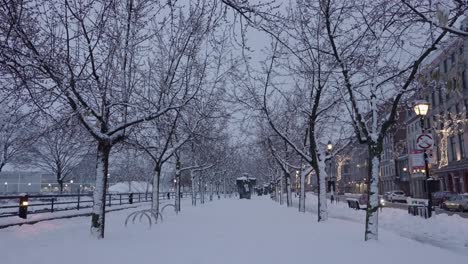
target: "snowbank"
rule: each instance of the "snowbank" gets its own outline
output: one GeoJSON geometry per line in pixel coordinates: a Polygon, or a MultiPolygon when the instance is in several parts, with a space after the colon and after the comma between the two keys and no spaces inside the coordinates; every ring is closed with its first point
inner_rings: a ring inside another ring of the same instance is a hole
{"type": "Polygon", "coordinates": [[[152,185],[147,183],[148,182],[130,181],[132,182],[120,182],[113,185],[109,187],[109,192],[114,193],[127,193],[131,192],[136,193],[143,193],[147,191],[150,192],[152,191],[152,185]],[[148,184],[148,188],[147,190],[147,186],[148,184]]]}
{"type": "MultiPolygon", "coordinates": [[[[390,231],[404,237],[436,246],[448,249],[468,255],[468,220],[457,215],[438,214],[429,219],[425,219],[421,217],[409,215],[406,210],[394,208],[384,208],[379,213],[379,225],[381,229],[390,231]]],[[[328,204],[329,211],[329,217],[346,220],[362,224],[364,229],[365,217],[365,210],[356,210],[350,209],[346,203],[342,202],[337,204],[328,204]]],[[[306,209],[315,213],[317,212],[317,197],[309,193],[306,197],[306,209]]],[[[297,204],[297,198],[294,198],[295,204],[297,204]]],[[[327,200],[328,203],[331,201],[327,200]]]]}

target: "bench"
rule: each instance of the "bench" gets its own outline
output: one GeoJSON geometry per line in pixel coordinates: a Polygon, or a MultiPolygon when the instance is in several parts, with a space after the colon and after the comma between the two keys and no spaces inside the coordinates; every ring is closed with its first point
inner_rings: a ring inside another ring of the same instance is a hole
{"type": "Polygon", "coordinates": [[[366,210],[367,206],[365,205],[361,205],[359,204],[359,200],[354,198],[346,198],[347,204],[348,202],[348,207],[357,210],[366,210]]]}
{"type": "Polygon", "coordinates": [[[407,199],[408,207],[408,214],[410,214],[414,216],[420,216],[426,218],[428,218],[428,204],[427,206],[428,200],[426,199],[421,199],[409,198],[407,199]]]}

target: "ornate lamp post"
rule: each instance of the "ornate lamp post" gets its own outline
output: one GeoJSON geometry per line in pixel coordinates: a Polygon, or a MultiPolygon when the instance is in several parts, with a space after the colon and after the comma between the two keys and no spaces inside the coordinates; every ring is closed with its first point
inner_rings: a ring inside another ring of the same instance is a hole
{"type": "Polygon", "coordinates": [[[329,184],[332,197],[333,197],[335,189],[334,178],[333,180],[332,173],[332,159],[331,154],[332,156],[333,145],[330,140],[329,142],[328,140],[327,147],[327,154],[329,157],[329,174],[330,172],[329,179],[329,184]]]}
{"type": "Polygon", "coordinates": [[[180,208],[181,188],[180,190],[181,185],[180,180],[181,182],[181,172],[180,170],[181,164],[179,159],[177,159],[176,164],[176,176],[174,180],[175,188],[175,202],[176,212],[180,212],[181,206],[180,208]]]}
{"type": "MultiPolygon", "coordinates": [[[[428,203],[428,217],[429,219],[432,215],[432,199],[431,186],[430,181],[431,183],[432,179],[429,175],[428,156],[427,152],[425,149],[423,153],[424,157],[425,172],[426,180],[426,188],[428,203]]],[[[417,100],[414,104],[414,110],[416,114],[416,115],[420,117],[420,124],[422,132],[423,133],[425,133],[425,129],[424,120],[426,115],[427,115],[429,108],[429,104],[427,101],[423,100],[417,100]]]]}

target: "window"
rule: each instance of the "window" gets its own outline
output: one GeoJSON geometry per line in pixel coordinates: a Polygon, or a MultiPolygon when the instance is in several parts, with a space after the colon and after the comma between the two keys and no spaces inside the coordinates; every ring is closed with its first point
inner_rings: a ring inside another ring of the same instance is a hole
{"type": "Polygon", "coordinates": [[[438,164],[439,163],[441,158],[441,154],[440,151],[436,151],[436,156],[438,164]]]}
{"type": "Polygon", "coordinates": [[[445,88],[446,92],[446,101],[448,101],[450,97],[450,93],[453,88],[453,84],[451,80],[448,80],[447,83],[446,90],[445,88]]]}
{"type": "Polygon", "coordinates": [[[462,75],[462,87],[463,89],[467,89],[466,80],[465,74],[465,70],[463,70],[462,75]]]}
{"type": "Polygon", "coordinates": [[[467,116],[468,116],[468,100],[466,100],[465,99],[464,104],[465,109],[464,110],[467,116]]]}
{"type": "Polygon", "coordinates": [[[443,123],[444,116],[444,112],[443,111],[439,113],[440,117],[442,120],[442,122],[440,122],[440,130],[443,130],[444,128],[444,121],[443,123]]]}
{"type": "Polygon", "coordinates": [[[461,133],[459,134],[458,135],[459,145],[460,151],[460,155],[462,159],[466,157],[465,154],[464,137],[465,136],[461,133]]]}
{"type": "Polygon", "coordinates": [[[435,93],[435,91],[432,91],[431,95],[431,99],[432,105],[436,106],[435,93]]]}
{"type": "Polygon", "coordinates": [[[441,88],[439,88],[438,94],[439,104],[443,104],[443,92],[441,88]]]}
{"type": "Polygon", "coordinates": [[[451,153],[450,151],[451,155],[450,160],[452,160],[452,161],[456,159],[456,149],[455,151],[456,146],[454,138],[454,136],[451,136],[450,139],[450,143],[451,153]]]}

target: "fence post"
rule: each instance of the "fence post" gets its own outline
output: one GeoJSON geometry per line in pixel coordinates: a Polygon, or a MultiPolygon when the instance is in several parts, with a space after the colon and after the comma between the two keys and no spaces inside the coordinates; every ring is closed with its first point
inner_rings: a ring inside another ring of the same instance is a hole
{"type": "Polygon", "coordinates": [[[54,210],[54,199],[55,201],[54,197],[52,197],[51,202],[51,211],[53,214],[54,210]]]}
{"type": "Polygon", "coordinates": [[[122,194],[119,194],[119,197],[120,205],[122,205],[122,194]]]}
{"type": "Polygon", "coordinates": [[[77,208],[77,210],[80,210],[80,196],[81,196],[79,192],[78,195],[77,208]]]}
{"type": "Polygon", "coordinates": [[[138,201],[140,204],[141,200],[141,193],[138,193],[138,201]]]}
{"type": "Polygon", "coordinates": [[[110,194],[108,194],[108,198],[109,202],[108,206],[111,207],[111,203],[112,195],[110,194]]]}

